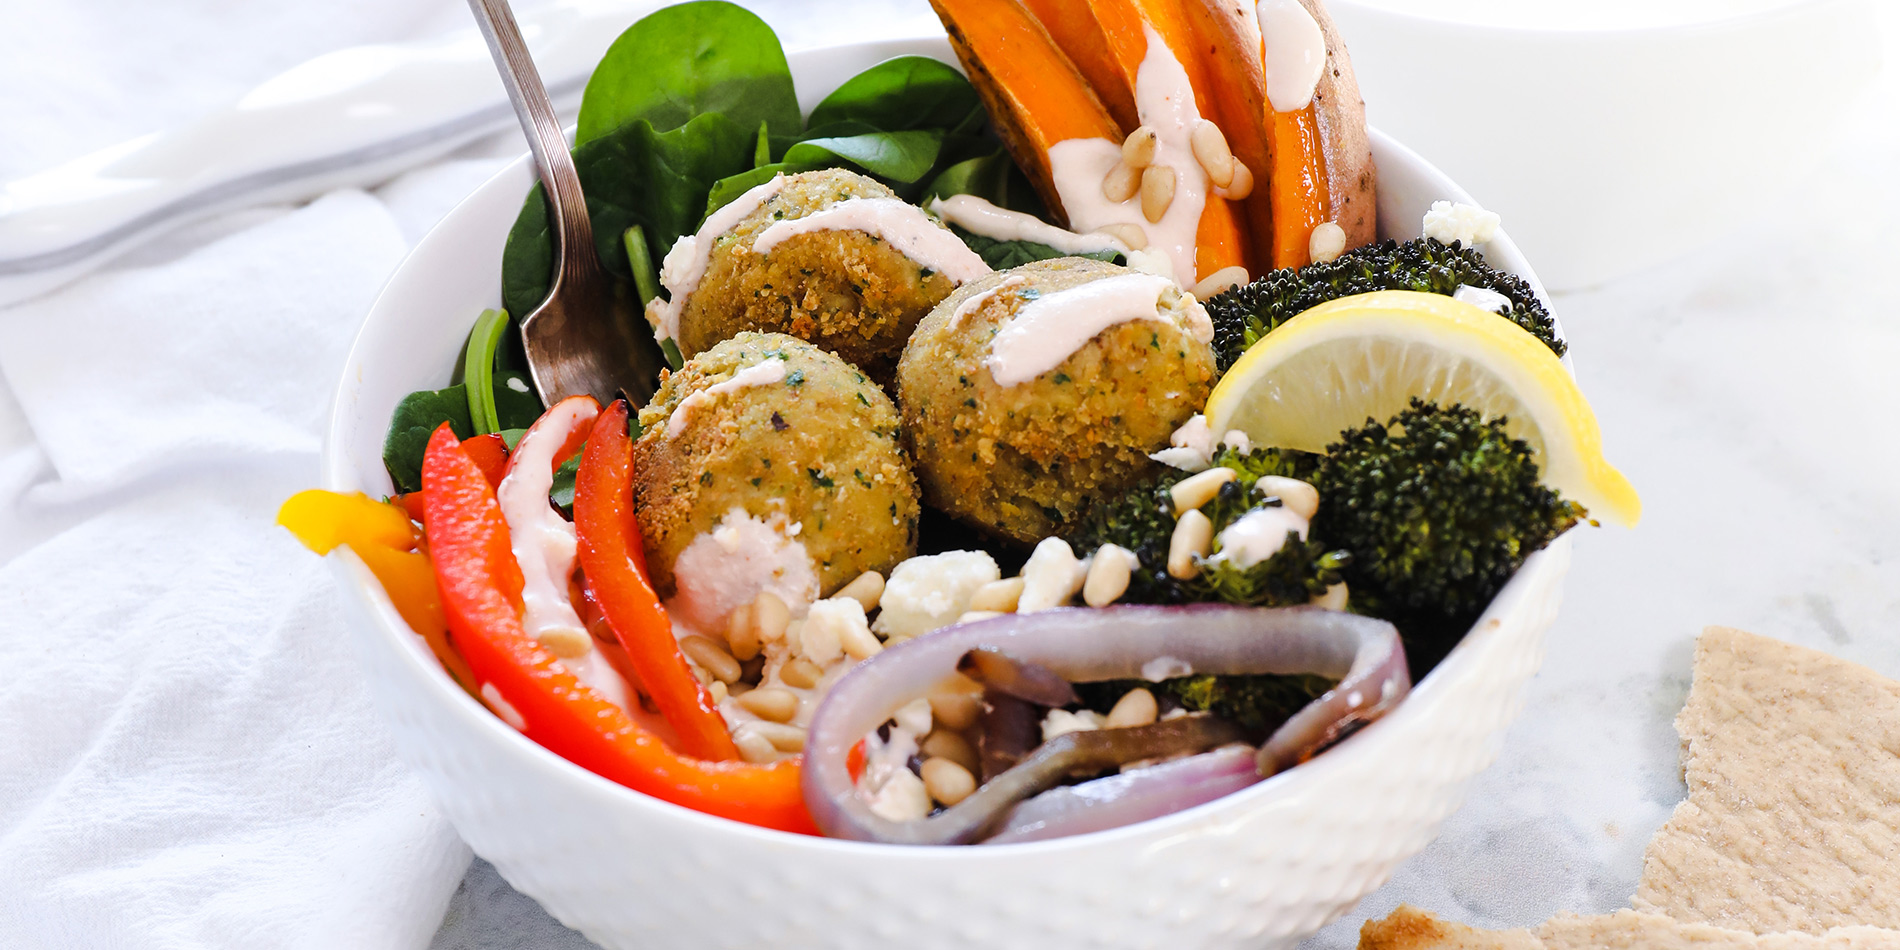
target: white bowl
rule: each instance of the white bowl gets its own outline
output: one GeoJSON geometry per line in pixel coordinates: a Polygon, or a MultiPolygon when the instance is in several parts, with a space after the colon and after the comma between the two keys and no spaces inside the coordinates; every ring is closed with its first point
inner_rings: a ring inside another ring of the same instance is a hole
{"type": "MultiPolygon", "coordinates": [[[[1531,557],[1472,631],[1396,712],[1311,762],[1221,800],[1170,817],[1110,831],[1033,844],[952,848],[904,848],[790,835],[718,819],[643,796],[576,767],[526,739],[456,688],[354,557],[336,560],[364,670],[406,761],[421,775],[470,847],[561,921],[608,948],[886,947],[898,940],[913,950],[986,946],[1051,948],[1289,946],[1333,920],[1388,878],[1398,862],[1422,849],[1461,802],[1466,781],[1492,761],[1541,656],[1570,556],[1567,538],[1531,557]]],[[[382,495],[392,491],[379,456],[385,427],[402,394],[445,383],[474,314],[497,303],[503,242],[533,175],[525,157],[479,188],[419,243],[374,304],[344,369],[324,456],[324,488],[382,495]]],[[[1465,195],[1413,152],[1374,132],[1383,233],[1414,237],[1430,200],[1465,195]]],[[[945,41],[846,45],[790,57],[802,87],[823,75],[838,80],[902,50],[952,59],[945,41]]],[[[1488,248],[1492,261],[1535,281],[1511,242],[1501,234],[1488,248]]]]}
{"type": "Polygon", "coordinates": [[[1580,289],[1669,261],[1796,197],[1799,177],[1823,158],[1833,131],[1876,70],[1881,52],[1871,0],[1334,0],[1329,5],[1346,38],[1371,120],[1427,155],[1504,219],[1555,290],[1580,289]]]}

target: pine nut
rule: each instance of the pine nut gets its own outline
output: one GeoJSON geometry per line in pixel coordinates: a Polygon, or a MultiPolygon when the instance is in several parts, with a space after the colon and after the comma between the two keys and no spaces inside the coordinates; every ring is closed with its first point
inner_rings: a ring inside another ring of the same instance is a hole
{"type": "Polygon", "coordinates": [[[1199,508],[1215,498],[1223,485],[1234,480],[1237,474],[1232,468],[1214,467],[1179,481],[1170,488],[1170,497],[1174,507],[1174,512],[1178,517],[1184,512],[1199,508]]]}
{"type": "Polygon", "coordinates": [[[1132,551],[1114,544],[1103,544],[1093,556],[1083,589],[1083,600],[1089,607],[1101,607],[1113,603],[1126,592],[1133,567],[1138,564],[1138,559],[1132,551]]]}
{"type": "Polygon", "coordinates": [[[858,601],[867,612],[878,608],[885,585],[885,578],[876,571],[866,571],[839,590],[835,597],[849,597],[858,601]]]}
{"type": "Polygon", "coordinates": [[[975,778],[971,771],[963,765],[944,757],[934,757],[925,760],[920,769],[923,782],[927,791],[932,799],[945,806],[954,805],[968,797],[976,788],[975,778]]]}
{"type": "Polygon", "coordinates": [[[1196,124],[1190,135],[1191,150],[1196,160],[1206,172],[1212,184],[1219,188],[1226,188],[1233,183],[1235,161],[1228,143],[1221,129],[1211,121],[1203,119],[1196,124]]]}
{"type": "Polygon", "coordinates": [[[742,661],[750,660],[759,655],[761,646],[759,638],[757,600],[734,610],[728,620],[726,637],[732,656],[742,661]]]}
{"type": "Polygon", "coordinates": [[[920,753],[927,757],[942,757],[955,762],[974,772],[979,767],[980,761],[973,747],[963,735],[956,731],[939,728],[926,737],[919,747],[920,753]]]}
{"type": "Polygon", "coordinates": [[[801,752],[804,748],[806,737],[806,730],[800,727],[772,722],[761,721],[747,724],[748,728],[764,738],[776,749],[781,752],[801,752]]]}
{"type": "Polygon", "coordinates": [[[1103,194],[1110,202],[1121,203],[1133,198],[1139,189],[1143,175],[1142,171],[1123,162],[1118,162],[1107,174],[1103,183],[1103,194]]]}
{"type": "Polygon", "coordinates": [[[932,731],[934,717],[927,699],[921,697],[907,702],[892,713],[891,718],[897,728],[907,731],[914,737],[923,737],[932,731]]]}
{"type": "Polygon", "coordinates": [[[1210,550],[1213,537],[1213,523],[1197,509],[1190,509],[1181,516],[1172,533],[1167,568],[1170,575],[1178,579],[1187,580],[1199,575],[1200,568],[1196,558],[1206,556],[1210,550]]]}
{"type": "Polygon", "coordinates": [[[1235,160],[1233,164],[1233,179],[1229,185],[1216,188],[1216,193],[1221,197],[1228,200],[1239,201],[1246,199],[1254,188],[1255,179],[1250,169],[1242,162],[1235,160]]]}
{"type": "Polygon", "coordinates": [[[1127,136],[1122,146],[1122,163],[1136,169],[1143,169],[1153,164],[1158,148],[1158,133],[1151,127],[1144,125],[1136,129],[1127,136]]]}
{"type": "Polygon", "coordinates": [[[1164,165],[1152,165],[1141,171],[1140,188],[1142,215],[1151,223],[1158,223],[1166,213],[1174,198],[1178,176],[1174,169],[1164,165]]]}
{"type": "Polygon", "coordinates": [[[1329,586],[1324,593],[1313,597],[1309,600],[1310,604],[1327,610],[1342,611],[1348,607],[1349,593],[1346,583],[1343,581],[1329,586]]]}
{"type": "Polygon", "coordinates": [[[680,646],[685,654],[718,681],[729,684],[740,680],[742,672],[739,662],[718,641],[699,635],[690,635],[681,639],[680,646]]]}
{"type": "Polygon", "coordinates": [[[779,751],[766,737],[756,732],[750,727],[754,724],[746,723],[733,731],[732,737],[742,759],[748,763],[759,764],[767,764],[777,760],[779,751]]]}
{"type": "Polygon", "coordinates": [[[959,616],[955,622],[959,624],[989,619],[1004,615],[1000,612],[994,611],[971,610],[965,612],[959,616]]]}
{"type": "Polygon", "coordinates": [[[1244,267],[1236,265],[1220,269],[1194,285],[1191,291],[1198,300],[1205,300],[1234,287],[1241,286],[1248,282],[1250,276],[1244,267]]]}
{"type": "Polygon", "coordinates": [[[883,649],[883,645],[871,631],[868,625],[860,621],[841,625],[840,630],[840,644],[845,654],[855,660],[863,660],[878,653],[883,649]]]}
{"type": "Polygon", "coordinates": [[[1140,226],[1130,223],[1113,223],[1099,227],[1096,231],[1107,235],[1119,241],[1131,251],[1141,250],[1147,247],[1149,242],[1147,234],[1140,226]]]}
{"type": "Polygon", "coordinates": [[[1018,601],[1017,612],[1026,613],[1065,605],[1080,591],[1086,576],[1086,565],[1076,557],[1071,547],[1062,539],[1050,537],[1040,541],[1024,565],[1022,576],[1025,582],[1024,590],[1018,601]]]}
{"type": "Polygon", "coordinates": [[[1019,576],[990,582],[978,587],[972,596],[968,605],[969,610],[993,611],[1000,613],[1015,612],[1025,583],[1024,579],[1019,576]]]}
{"type": "Polygon", "coordinates": [[[762,719],[774,722],[789,722],[795,715],[799,706],[799,697],[790,690],[779,687],[763,687],[745,692],[736,699],[737,704],[762,719]]]}
{"type": "Polygon", "coordinates": [[[1254,491],[1265,497],[1278,497],[1286,509],[1310,521],[1315,517],[1319,503],[1319,494],[1314,486],[1302,480],[1279,476],[1264,476],[1255,482],[1254,491]]]}
{"type": "Polygon", "coordinates": [[[1344,252],[1346,244],[1346,236],[1342,228],[1335,222],[1325,221],[1315,226],[1309,238],[1309,255],[1313,263],[1320,263],[1334,260],[1344,252]]]}
{"type": "Polygon", "coordinates": [[[982,710],[980,694],[945,689],[931,693],[928,697],[934,720],[941,727],[954,730],[964,730],[974,725],[982,710]]]}
{"type": "Polygon", "coordinates": [[[764,591],[759,594],[752,605],[759,640],[764,643],[775,642],[783,638],[791,619],[790,609],[780,597],[771,591],[764,591]]]}
{"type": "Polygon", "coordinates": [[[1158,704],[1152,693],[1144,688],[1136,688],[1123,695],[1110,710],[1104,723],[1105,728],[1118,728],[1147,725],[1156,721],[1158,710],[1158,704]]]}
{"type": "Polygon", "coordinates": [[[725,683],[716,680],[708,687],[708,691],[715,705],[722,703],[729,697],[728,689],[725,683]]]}
{"type": "Polygon", "coordinates": [[[586,656],[592,650],[592,637],[585,629],[570,627],[552,627],[540,631],[537,637],[540,643],[559,658],[570,659],[586,656]]]}
{"type": "Polygon", "coordinates": [[[823,675],[822,669],[804,658],[795,658],[783,664],[779,671],[779,679],[789,686],[808,690],[818,685],[823,675]]]}

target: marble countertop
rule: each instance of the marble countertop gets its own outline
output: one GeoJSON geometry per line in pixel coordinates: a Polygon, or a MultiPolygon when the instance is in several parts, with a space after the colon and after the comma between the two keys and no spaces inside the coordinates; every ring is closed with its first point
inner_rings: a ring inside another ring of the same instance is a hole
{"type": "MultiPolygon", "coordinates": [[[[1607,455],[1636,483],[1646,507],[1640,528],[1582,530],[1561,616],[1549,636],[1547,658],[1496,765],[1473,782],[1468,805],[1449,820],[1441,837],[1349,916],[1308,941],[1309,948],[1353,947],[1359,923],[1406,901],[1471,924],[1530,925],[1561,909],[1595,913],[1625,906],[1639,876],[1643,847],[1683,795],[1672,718],[1686,695],[1693,637],[1706,624],[1731,625],[1824,650],[1900,677],[1900,555],[1900,441],[1891,437],[1900,411],[1900,229],[1900,40],[1887,11],[1888,67],[1818,169],[1780,194],[1762,195],[1756,219],[1682,261],[1553,300],[1572,343],[1579,380],[1600,418],[1607,455]]],[[[35,170],[217,105],[284,67],[335,46],[426,36],[466,21],[459,2],[353,5],[360,17],[341,25],[249,10],[229,17],[221,41],[99,64],[96,78],[68,82],[34,103],[0,102],[0,178],[35,170]]],[[[437,949],[590,947],[477,860],[454,895],[433,944],[437,949]]],[[[822,17],[802,0],[750,1],[793,48],[827,42],[840,22],[865,35],[913,35],[936,27],[925,0],[857,0],[828,4],[822,17]]],[[[0,64],[0,87],[18,88],[89,48],[82,15],[14,5],[47,40],[0,64]]],[[[60,526],[0,515],[0,564],[60,526]]],[[[103,30],[136,31],[137,17],[109,18],[110,2],[80,2],[103,30]]],[[[33,436],[0,413],[0,461],[33,436]]],[[[520,149],[501,140],[471,154],[500,156],[520,149]]]]}

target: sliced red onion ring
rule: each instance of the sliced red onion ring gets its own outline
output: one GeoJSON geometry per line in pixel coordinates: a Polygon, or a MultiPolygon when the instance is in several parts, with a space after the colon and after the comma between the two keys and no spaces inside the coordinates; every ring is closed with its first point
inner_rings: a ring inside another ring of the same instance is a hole
{"type": "Polygon", "coordinates": [[[1022,662],[992,647],[980,647],[969,651],[957,662],[957,670],[989,689],[1046,707],[1066,706],[1078,700],[1070,682],[1043,666],[1022,662]]]}
{"type": "Polygon", "coordinates": [[[1170,675],[1210,674],[1311,673],[1340,679],[1340,684],[1287,721],[1270,738],[1257,757],[1258,772],[1266,776],[1311,757],[1354,725],[1378,718],[1407,694],[1411,683],[1396,629],[1380,620],[1308,607],[1260,608],[1199,604],[1167,607],[1139,606],[1061,609],[999,617],[946,628],[887,649],[852,670],[833,687],[811,721],[802,778],[805,800],[820,828],[830,836],[896,843],[938,843],[922,826],[937,819],[895,823],[874,814],[855,789],[845,764],[849,748],[906,702],[929,691],[972,649],[991,646],[1022,662],[1042,665],[1073,683],[1139,677],[1145,667],[1170,675]]]}
{"type": "Polygon", "coordinates": [[[1210,752],[1073,785],[1054,788],[1021,803],[1010,812],[1001,830],[982,843],[997,844],[1042,840],[1118,827],[1159,817],[1212,801],[1261,781],[1255,762],[1256,749],[1238,744],[1210,752]]]}

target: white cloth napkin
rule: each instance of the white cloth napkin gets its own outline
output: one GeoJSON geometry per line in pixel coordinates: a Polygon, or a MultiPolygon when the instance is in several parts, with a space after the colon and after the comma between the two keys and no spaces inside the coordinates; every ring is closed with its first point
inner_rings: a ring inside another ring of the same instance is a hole
{"type": "MultiPolygon", "coordinates": [[[[361,191],[340,191],[295,211],[253,213],[220,223],[234,232],[167,260],[161,248],[142,266],[123,268],[0,314],[0,364],[19,411],[0,413],[0,431],[25,422],[37,444],[0,453],[0,491],[27,483],[14,519],[56,516],[71,526],[0,566],[0,871],[0,947],[420,947],[428,941],[470,856],[418,781],[398,763],[347,648],[329,574],[272,520],[279,501],[316,481],[317,451],[337,368],[371,299],[410,243],[391,207],[361,191]]],[[[411,219],[432,218],[493,161],[443,165],[390,188],[411,219]]]]}

